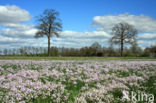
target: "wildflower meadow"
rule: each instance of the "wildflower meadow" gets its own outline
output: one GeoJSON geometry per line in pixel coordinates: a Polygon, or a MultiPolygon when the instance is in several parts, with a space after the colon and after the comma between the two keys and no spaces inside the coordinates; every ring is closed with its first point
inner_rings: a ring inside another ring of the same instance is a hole
{"type": "Polygon", "coordinates": [[[156,95],[156,61],[134,61],[100,60],[67,60],[69,61],[61,60],[54,60],[50,61],[38,60],[0,60],[0,103],[156,103],[155,97],[156,95]]]}

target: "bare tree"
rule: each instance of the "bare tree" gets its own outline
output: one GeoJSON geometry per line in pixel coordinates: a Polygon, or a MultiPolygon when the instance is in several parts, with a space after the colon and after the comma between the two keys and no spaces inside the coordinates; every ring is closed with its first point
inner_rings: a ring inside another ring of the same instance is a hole
{"type": "Polygon", "coordinates": [[[0,55],[2,55],[2,50],[0,48],[0,55]]]}
{"type": "Polygon", "coordinates": [[[3,53],[5,56],[8,55],[8,51],[9,50],[5,49],[4,48],[3,53]]]}
{"type": "Polygon", "coordinates": [[[48,38],[48,56],[50,56],[50,38],[53,36],[59,37],[59,33],[58,32],[62,30],[62,27],[61,20],[58,18],[59,14],[58,12],[52,9],[46,9],[41,15],[37,17],[38,26],[37,27],[39,31],[36,33],[35,37],[37,38],[45,36],[48,38]]]}
{"type": "Polygon", "coordinates": [[[136,56],[138,56],[141,51],[142,51],[141,46],[140,48],[137,42],[138,41],[134,41],[131,46],[130,49],[131,52],[136,56]]]}
{"type": "Polygon", "coordinates": [[[120,44],[120,48],[121,46],[120,51],[120,55],[123,56],[123,52],[124,44],[127,43],[133,43],[136,39],[137,29],[136,31],[135,27],[127,23],[122,23],[124,22],[117,24],[112,28],[112,32],[111,35],[112,33],[112,38],[110,40],[111,43],[116,44],[120,44]]]}

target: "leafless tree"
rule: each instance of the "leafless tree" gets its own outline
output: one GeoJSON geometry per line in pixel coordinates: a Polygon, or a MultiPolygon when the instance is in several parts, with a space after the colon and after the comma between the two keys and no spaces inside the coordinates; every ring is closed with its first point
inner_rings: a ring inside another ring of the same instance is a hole
{"type": "Polygon", "coordinates": [[[140,52],[142,52],[141,46],[140,48],[138,44],[136,41],[134,41],[131,46],[130,48],[130,52],[131,52],[136,56],[138,56],[140,52]]]}
{"type": "Polygon", "coordinates": [[[114,44],[120,44],[120,48],[121,46],[120,51],[120,55],[123,56],[123,52],[124,44],[127,43],[133,43],[136,39],[137,30],[136,30],[134,26],[127,23],[122,22],[120,23],[115,25],[112,29],[112,33],[110,34],[112,34],[112,38],[110,40],[111,43],[114,44]]]}
{"type": "Polygon", "coordinates": [[[39,31],[36,33],[35,37],[37,38],[45,36],[48,38],[48,56],[50,56],[50,38],[53,36],[59,37],[59,33],[58,32],[62,30],[62,26],[61,21],[58,16],[59,16],[59,13],[56,11],[52,9],[47,9],[42,13],[44,14],[39,15],[37,18],[38,25],[37,27],[39,31]]]}

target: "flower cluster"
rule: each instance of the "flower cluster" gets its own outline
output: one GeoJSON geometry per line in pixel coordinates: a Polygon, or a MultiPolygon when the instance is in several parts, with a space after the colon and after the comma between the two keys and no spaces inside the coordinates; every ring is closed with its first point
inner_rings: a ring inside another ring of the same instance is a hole
{"type": "Polygon", "coordinates": [[[0,60],[0,102],[5,103],[31,103],[39,101],[43,103],[48,103],[52,102],[57,103],[69,102],[78,103],[86,103],[90,102],[95,103],[111,103],[115,101],[121,102],[123,101],[122,96],[122,91],[130,91],[134,88],[139,91],[140,90],[146,90],[146,87],[142,84],[147,82],[150,77],[156,74],[156,61],[108,61],[100,60],[102,61],[97,60],[79,61],[40,61],[26,60],[28,61],[23,60],[17,61],[19,60],[10,61],[12,60],[0,60]]]}

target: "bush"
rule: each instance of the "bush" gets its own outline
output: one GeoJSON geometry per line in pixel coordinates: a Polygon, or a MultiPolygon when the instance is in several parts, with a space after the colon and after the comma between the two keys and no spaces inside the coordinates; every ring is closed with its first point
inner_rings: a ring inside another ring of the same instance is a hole
{"type": "Polygon", "coordinates": [[[146,51],[142,53],[141,52],[141,57],[149,57],[150,56],[150,52],[146,51]]]}
{"type": "Polygon", "coordinates": [[[97,55],[98,57],[102,57],[103,55],[103,53],[102,52],[98,52],[97,55]]]}
{"type": "Polygon", "coordinates": [[[133,53],[129,52],[130,53],[125,53],[124,56],[127,57],[134,57],[135,55],[133,53]]]}

